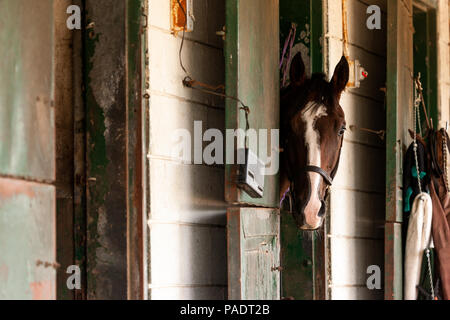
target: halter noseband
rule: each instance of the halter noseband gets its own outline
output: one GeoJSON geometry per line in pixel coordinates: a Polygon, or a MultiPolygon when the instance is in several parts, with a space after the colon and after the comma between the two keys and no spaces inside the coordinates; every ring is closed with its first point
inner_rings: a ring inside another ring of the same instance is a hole
{"type": "Polygon", "coordinates": [[[306,166],[305,169],[306,172],[312,172],[320,174],[329,187],[330,186],[331,186],[333,182],[333,178],[324,170],[321,168],[317,166],[313,166],[309,165],[311,166],[306,166]]]}

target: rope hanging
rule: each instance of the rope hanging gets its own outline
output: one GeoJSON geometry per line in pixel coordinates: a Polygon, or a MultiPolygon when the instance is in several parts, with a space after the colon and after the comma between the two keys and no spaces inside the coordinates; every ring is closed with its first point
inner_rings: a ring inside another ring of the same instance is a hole
{"type": "Polygon", "coordinates": [[[285,42],[279,67],[281,70],[283,76],[281,86],[283,89],[286,85],[287,80],[287,76],[289,72],[288,67],[289,69],[289,63],[291,62],[292,54],[292,49],[294,45],[296,33],[297,24],[293,23],[292,22],[290,31],[288,36],[285,42]],[[287,49],[289,45],[289,51],[287,52],[287,49]]]}
{"type": "MultiPolygon", "coordinates": [[[[417,175],[417,181],[420,194],[422,194],[422,187],[420,179],[420,173],[418,157],[417,150],[418,147],[417,142],[417,124],[419,127],[420,136],[422,136],[422,131],[420,117],[420,105],[422,104],[423,109],[426,119],[428,129],[430,129],[430,124],[427,116],[425,103],[424,102],[422,85],[420,79],[420,72],[418,76],[415,80],[414,100],[413,121],[414,134],[413,143],[414,156],[417,175]]],[[[430,248],[430,244],[432,240],[432,237],[430,237],[430,241],[427,245],[425,251],[427,260],[427,264],[428,274],[430,282],[431,294],[432,299],[435,300],[435,294],[431,267],[430,248]]]]}

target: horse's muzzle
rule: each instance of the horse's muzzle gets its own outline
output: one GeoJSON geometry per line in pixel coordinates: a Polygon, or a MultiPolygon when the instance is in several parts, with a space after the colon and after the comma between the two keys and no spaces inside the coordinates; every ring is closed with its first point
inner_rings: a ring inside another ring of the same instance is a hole
{"type": "Polygon", "coordinates": [[[321,199],[321,206],[317,213],[311,213],[310,211],[308,218],[307,218],[303,207],[300,214],[297,211],[297,213],[293,215],[295,216],[298,227],[302,230],[309,231],[313,231],[317,230],[322,226],[324,219],[326,210],[326,206],[325,202],[321,199]]]}

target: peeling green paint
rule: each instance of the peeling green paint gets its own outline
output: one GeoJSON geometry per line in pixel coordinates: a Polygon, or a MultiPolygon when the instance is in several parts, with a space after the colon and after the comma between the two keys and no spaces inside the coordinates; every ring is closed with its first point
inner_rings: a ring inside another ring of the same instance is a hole
{"type": "Polygon", "coordinates": [[[53,79],[53,9],[51,0],[44,0],[31,4],[25,0],[0,0],[0,139],[0,173],[11,176],[17,176],[44,181],[52,181],[55,176],[55,148],[53,143],[54,137],[53,100],[54,96],[53,79]]]}

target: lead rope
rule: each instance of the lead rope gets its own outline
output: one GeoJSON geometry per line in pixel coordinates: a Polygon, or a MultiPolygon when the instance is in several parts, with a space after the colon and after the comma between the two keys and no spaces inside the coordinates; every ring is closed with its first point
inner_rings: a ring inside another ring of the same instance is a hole
{"type": "Polygon", "coordinates": [[[295,41],[297,24],[293,23],[292,23],[288,37],[287,37],[285,42],[279,67],[282,73],[282,81],[281,86],[283,89],[286,85],[288,72],[289,72],[288,68],[291,61],[292,55],[292,51],[294,44],[295,41]],[[289,51],[287,51],[288,47],[289,45],[289,51]],[[287,57],[286,55],[287,52],[287,57]]]}
{"type": "Polygon", "coordinates": [[[444,180],[444,181],[446,188],[448,194],[450,192],[449,189],[448,175],[447,164],[447,151],[448,153],[447,144],[447,136],[445,135],[443,135],[442,144],[443,154],[444,180]]]}
{"type": "Polygon", "coordinates": [[[427,247],[426,252],[427,260],[430,283],[431,290],[432,300],[435,300],[436,299],[434,289],[434,287],[431,268],[430,250],[429,248],[428,248],[427,247]]]}
{"type": "MultiPolygon", "coordinates": [[[[286,38],[279,66],[279,68],[282,74],[282,79],[281,88],[287,87],[286,86],[288,72],[289,62],[291,62],[291,58],[293,46],[295,41],[297,24],[292,22],[288,37],[286,38]],[[289,46],[289,52],[287,50],[289,46]]],[[[289,212],[292,213],[292,199],[291,192],[292,188],[291,185],[289,187],[283,195],[280,201],[280,209],[282,204],[287,197],[289,200],[289,212]]]]}
{"type": "MultiPolygon", "coordinates": [[[[413,147],[417,176],[417,180],[420,194],[421,192],[422,194],[422,188],[420,178],[420,174],[418,158],[417,151],[418,146],[417,143],[417,120],[421,121],[420,120],[420,112],[419,108],[420,102],[420,98],[417,97],[417,84],[415,87],[415,100],[414,104],[413,121],[414,132],[413,147]]],[[[419,123],[419,127],[420,129],[420,125],[419,123]]]]}
{"type": "MultiPolygon", "coordinates": [[[[419,192],[422,193],[422,188],[420,178],[420,172],[417,151],[418,146],[417,141],[417,125],[418,123],[420,133],[422,136],[422,132],[420,122],[420,105],[422,101],[421,97],[418,94],[418,86],[421,86],[419,77],[415,83],[415,90],[414,92],[415,96],[413,118],[414,126],[414,131],[413,148],[416,167],[418,187],[419,187],[419,192]]],[[[431,292],[432,300],[435,300],[435,296],[433,279],[431,267],[430,248],[429,243],[425,251],[427,259],[428,272],[430,283],[431,292]]]]}

